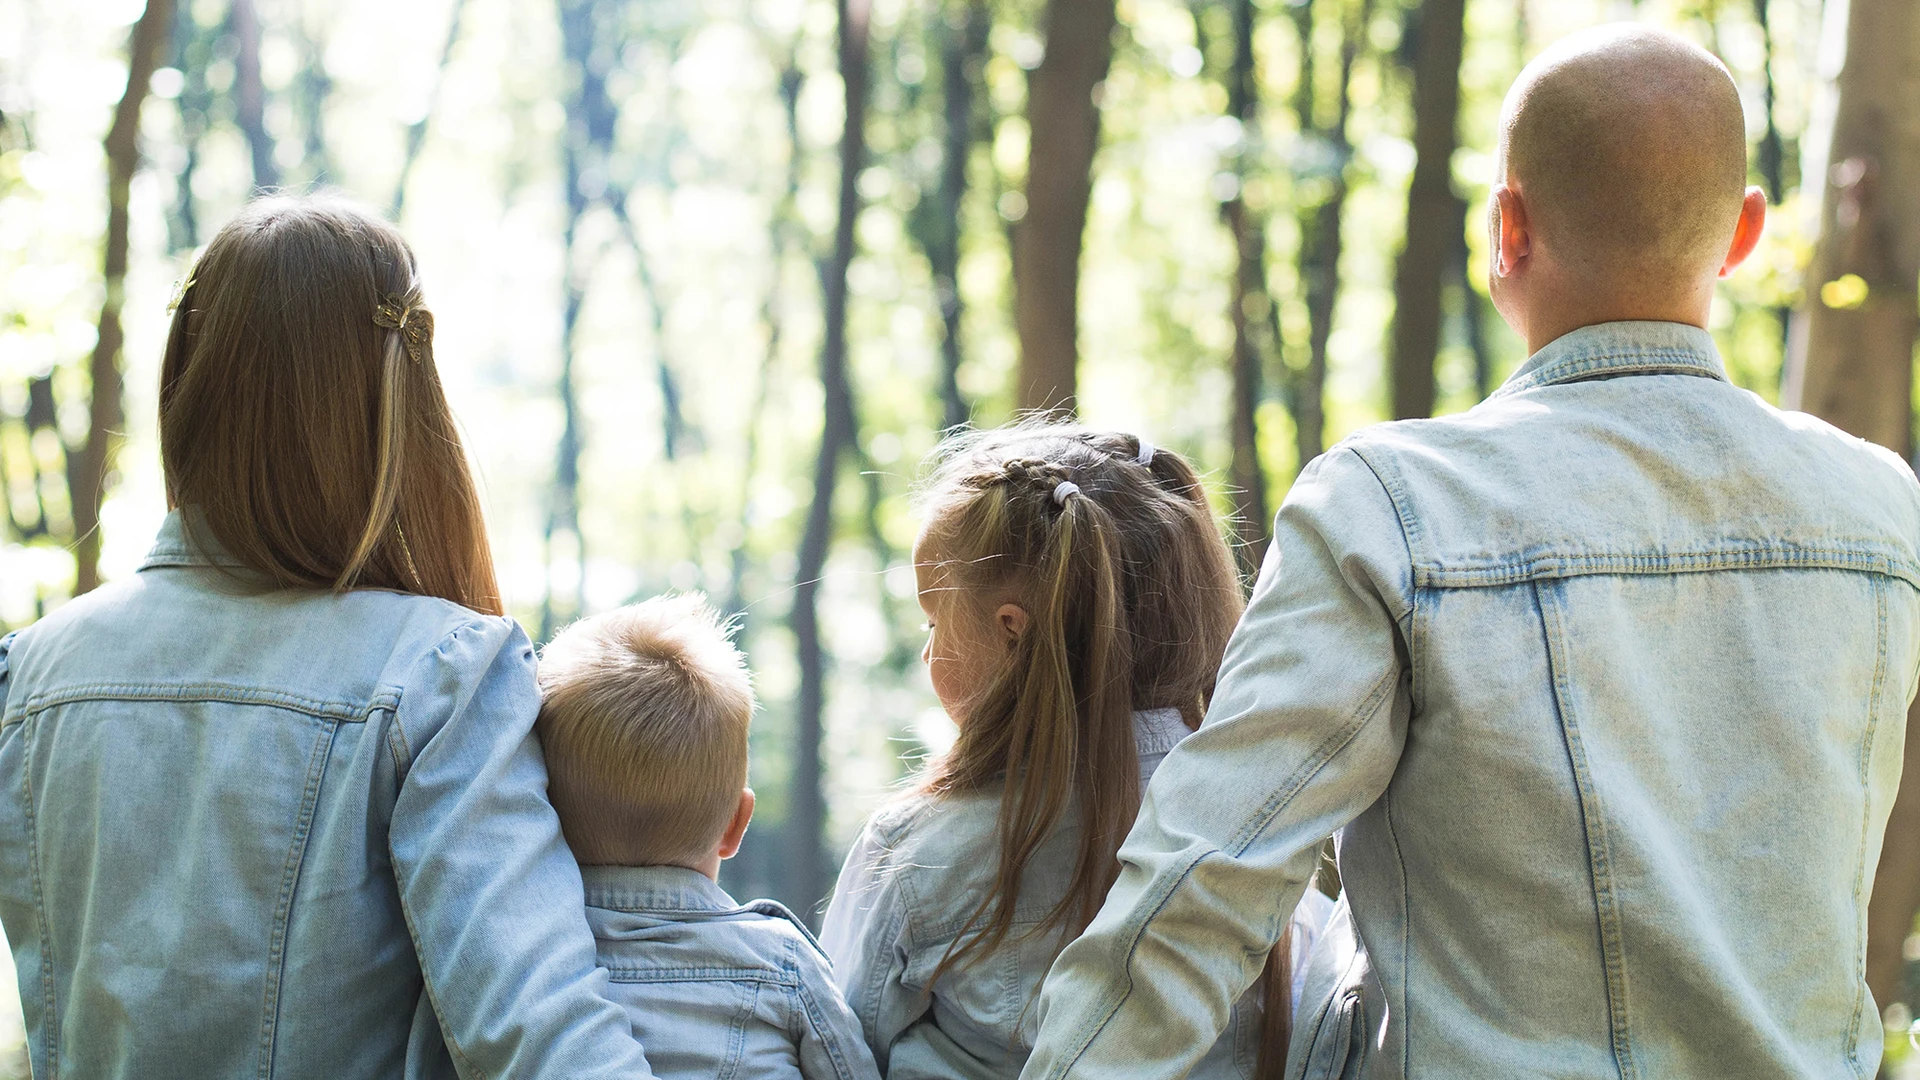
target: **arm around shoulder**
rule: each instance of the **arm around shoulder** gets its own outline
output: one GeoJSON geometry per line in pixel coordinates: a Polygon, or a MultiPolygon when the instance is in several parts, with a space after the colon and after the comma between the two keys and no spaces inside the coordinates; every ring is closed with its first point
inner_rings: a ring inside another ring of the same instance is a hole
{"type": "Polygon", "coordinates": [[[1398,764],[1411,711],[1402,623],[1411,613],[1411,560],[1394,506],[1368,464],[1349,448],[1337,448],[1308,466],[1285,501],[1250,607],[1232,638],[1206,723],[1170,753],[1148,785],[1140,817],[1120,852],[1121,875],[1089,929],[1060,954],[1042,990],[1040,1035],[1023,1077],[1149,1077],[1181,1074],[1213,1044],[1303,895],[1320,842],[1378,800],[1398,764]]]}
{"type": "Polygon", "coordinates": [[[624,1012],[605,996],[606,975],[595,966],[593,938],[585,920],[582,880],[546,796],[547,774],[532,728],[538,706],[531,644],[509,620],[478,617],[452,631],[411,673],[394,717],[409,759],[395,804],[389,841],[399,892],[426,984],[450,1053],[462,1076],[533,1078],[635,1078],[651,1076],[624,1012]]]}

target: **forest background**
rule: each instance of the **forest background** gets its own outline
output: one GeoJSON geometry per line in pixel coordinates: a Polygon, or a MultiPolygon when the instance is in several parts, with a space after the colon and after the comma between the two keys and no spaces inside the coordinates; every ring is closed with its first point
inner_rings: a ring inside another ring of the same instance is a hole
{"type": "MultiPolygon", "coordinates": [[[[338,189],[398,220],[423,261],[442,375],[480,472],[508,608],[542,641],[572,618],[667,590],[701,589],[739,617],[762,701],[752,743],[760,813],[724,883],[814,911],[855,828],[922,758],[954,737],[923,676],[910,552],[917,464],[945,428],[1051,407],[1182,450],[1204,467],[1249,568],[1299,463],[1366,423],[1470,408],[1524,357],[1485,296],[1484,205],[1501,95],[1526,61],[1565,32],[1631,18],[1687,34],[1725,59],[1746,101],[1753,175],[1773,205],[1760,253],[1722,286],[1711,325],[1737,384],[1910,454],[1920,261],[1920,6],[1906,0],[52,0],[0,0],[0,633],[138,565],[164,512],[153,402],[169,296],[201,244],[259,188],[338,189]]],[[[1920,800],[1902,795],[1875,899],[1874,986],[1902,1049],[1920,890],[1920,800]]],[[[11,961],[0,959],[0,1076],[25,1074],[11,961]]]]}

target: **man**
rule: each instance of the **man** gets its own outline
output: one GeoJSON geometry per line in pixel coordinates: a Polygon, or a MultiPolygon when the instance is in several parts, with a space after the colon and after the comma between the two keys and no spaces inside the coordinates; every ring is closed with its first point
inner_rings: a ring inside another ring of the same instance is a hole
{"type": "Polygon", "coordinates": [[[1730,386],[1706,327],[1715,283],[1752,252],[1765,220],[1764,196],[1745,186],[1745,133],[1735,84],[1710,54],[1665,33],[1612,26],[1563,42],[1524,71],[1505,106],[1492,218],[1492,297],[1533,354],[1490,401],[1460,416],[1385,425],[1360,433],[1307,467],[1287,500],[1251,606],[1230,648],[1206,725],[1165,760],[1122,854],[1122,875],[1086,935],[1063,951],[1046,984],[1028,1077],[1177,1077],[1214,1039],[1305,887],[1320,839],[1335,830],[1346,899],[1308,973],[1290,1076],[1603,1078],[1872,1076],[1882,1029],[1863,977],[1866,899],[1898,773],[1920,647],[1920,488],[1897,457],[1730,386]]]}

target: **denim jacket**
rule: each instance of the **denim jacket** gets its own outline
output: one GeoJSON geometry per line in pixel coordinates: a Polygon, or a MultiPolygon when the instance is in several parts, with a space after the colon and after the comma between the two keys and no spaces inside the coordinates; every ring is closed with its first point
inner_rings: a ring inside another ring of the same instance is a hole
{"type": "Polygon", "coordinates": [[[1320,839],[1335,831],[1346,903],[1312,963],[1289,1076],[1471,1078],[1869,1077],[1880,1058],[1881,1024],[1864,982],[1866,902],[1901,764],[1905,714],[1920,663],[1920,486],[1898,457],[1728,385],[1709,334],[1672,323],[1620,323],[1577,330],[1536,353],[1487,403],[1456,417],[1381,425],[1358,434],[1306,468],[1285,502],[1251,605],[1229,648],[1214,704],[1202,728],[1167,757],[1122,852],[1123,874],[1087,933],[1065,949],[1042,991],[1042,1028],[1025,1076],[1117,1079],[1176,1075],[1211,1044],[1307,879],[1320,839]]]}
{"type": "MultiPolygon", "coordinates": [[[[1059,934],[1027,935],[1064,896],[1070,879],[1078,826],[1069,820],[1045,842],[1026,871],[1009,941],[968,966],[931,977],[991,884],[998,858],[998,795],[985,793],[936,798],[914,796],[874,814],[846,859],[823,929],[823,941],[881,1068],[890,1080],[1011,1078],[1020,1074],[1039,1022],[1032,1003],[1061,943],[1059,934]]],[[[1207,1038],[1212,1048],[1190,1075],[1201,1080],[1252,1077],[1259,1049],[1260,1003],[1251,990],[1234,1008],[1230,1030],[1207,1038]]],[[[1135,713],[1135,736],[1143,784],[1189,730],[1174,708],[1135,713]]],[[[1323,894],[1309,890],[1296,909],[1292,950],[1296,1001],[1315,940],[1334,906],[1323,894]]]]}
{"type": "Polygon", "coordinates": [[[657,1075],[665,1080],[776,1080],[783,1077],[810,1080],[879,1080],[858,1024],[833,981],[830,965],[814,938],[786,908],[767,899],[741,905],[706,875],[679,867],[584,867],[588,920],[597,939],[599,964],[610,973],[613,997],[623,1005],[657,1075]]]}
{"type": "Polygon", "coordinates": [[[0,916],[15,956],[34,1075],[40,1080],[187,1077],[315,1078],[394,1077],[634,1078],[648,1076],[645,1061],[595,962],[580,878],[546,797],[546,768],[531,730],[538,706],[532,650],[516,624],[430,598],[383,592],[250,591],[184,542],[178,516],[171,514],[140,573],[71,602],[0,644],[0,916]]]}

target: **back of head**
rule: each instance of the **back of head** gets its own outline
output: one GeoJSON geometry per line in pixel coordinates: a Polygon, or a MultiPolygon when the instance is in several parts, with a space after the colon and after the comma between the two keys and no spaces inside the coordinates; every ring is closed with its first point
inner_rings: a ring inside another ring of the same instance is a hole
{"type": "Polygon", "coordinates": [[[1521,194],[1538,244],[1577,281],[1654,292],[1691,284],[1719,268],[1735,232],[1746,181],[1746,135],[1738,89],[1724,66],[1708,52],[1674,35],[1629,23],[1601,27],[1560,40],[1528,65],[1511,89],[1503,111],[1500,145],[1506,183],[1521,194]]]}
{"type": "Polygon", "coordinates": [[[929,768],[924,787],[935,794],[1003,786],[1001,861],[995,886],[981,902],[984,931],[948,958],[949,964],[995,947],[1007,934],[1026,861],[1077,800],[1083,834],[1069,894],[1042,925],[1084,927],[1113,879],[1117,846],[1137,813],[1139,794],[1132,711],[1174,707],[1197,726],[1242,603],[1240,583],[1198,477],[1181,455],[1152,447],[1133,436],[1059,424],[1031,422],[950,437],[936,452],[934,473],[924,496],[923,554],[965,598],[1009,591],[1021,597],[1031,619],[997,678],[976,696],[953,748],[929,768]]]}
{"type": "Polygon", "coordinates": [[[542,650],[539,668],[542,704],[538,725],[550,776],[549,793],[573,852],[582,865],[697,865],[712,854],[736,810],[748,777],[748,734],[754,699],[744,659],[730,641],[730,629],[700,595],[653,599],[576,622],[542,650]]]}
{"type": "Polygon", "coordinates": [[[186,526],[274,586],[326,589],[378,588],[436,596],[494,615],[502,612],[480,504],[434,362],[431,315],[422,303],[415,256],[392,225],[350,204],[326,198],[277,196],[256,200],[219,232],[196,262],[168,333],[159,398],[161,451],[170,501],[182,507],[186,526]]]}

